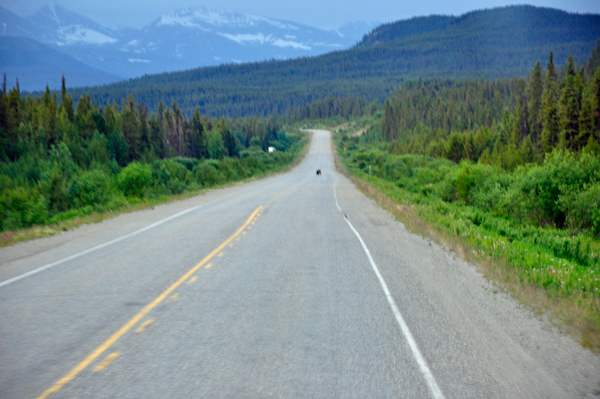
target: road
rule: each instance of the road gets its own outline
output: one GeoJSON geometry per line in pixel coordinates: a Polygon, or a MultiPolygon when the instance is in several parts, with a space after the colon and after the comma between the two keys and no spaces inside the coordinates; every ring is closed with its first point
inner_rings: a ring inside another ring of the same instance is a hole
{"type": "Polygon", "coordinates": [[[206,193],[200,196],[117,217],[49,237],[0,249],[0,398],[444,398],[551,398],[600,397],[600,359],[498,290],[471,265],[425,239],[412,234],[335,171],[329,132],[314,131],[311,147],[303,162],[287,173],[206,193]]]}

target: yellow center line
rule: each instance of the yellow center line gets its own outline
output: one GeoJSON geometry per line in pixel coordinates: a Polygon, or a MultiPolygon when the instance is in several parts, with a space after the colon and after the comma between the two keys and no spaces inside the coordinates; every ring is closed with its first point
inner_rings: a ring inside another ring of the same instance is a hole
{"type": "Polygon", "coordinates": [[[173,303],[177,301],[180,297],[178,293],[175,293],[175,294],[171,296],[168,300],[169,303],[173,303]]]}
{"type": "Polygon", "coordinates": [[[142,325],[140,327],[135,330],[139,333],[145,331],[147,327],[155,321],[154,319],[149,319],[142,323],[142,325]]]}
{"type": "Polygon", "coordinates": [[[163,300],[173,291],[233,240],[248,226],[254,217],[263,207],[259,206],[239,229],[230,237],[215,249],[200,262],[190,270],[176,282],[143,309],[109,338],[86,358],[68,373],[42,394],[38,399],[44,399],[48,397],[53,393],[58,392],[63,386],[71,381],[91,363],[108,349],[163,300]]]}
{"type": "Polygon", "coordinates": [[[188,282],[188,284],[194,283],[198,278],[198,276],[193,276],[188,282]]]}
{"type": "Polygon", "coordinates": [[[205,268],[208,269],[212,266],[212,263],[209,263],[208,266],[207,264],[205,268]]]}
{"type": "Polygon", "coordinates": [[[111,364],[114,359],[120,355],[120,352],[116,352],[109,355],[97,366],[93,369],[94,373],[102,370],[106,367],[111,364]]]}

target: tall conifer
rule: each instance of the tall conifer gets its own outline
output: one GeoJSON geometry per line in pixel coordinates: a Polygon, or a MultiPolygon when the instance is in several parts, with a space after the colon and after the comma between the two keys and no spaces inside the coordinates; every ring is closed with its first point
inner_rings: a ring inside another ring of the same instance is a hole
{"type": "Polygon", "coordinates": [[[556,72],[553,60],[553,54],[551,51],[547,69],[544,88],[543,99],[542,121],[543,125],[542,134],[542,147],[544,152],[551,152],[558,143],[559,129],[559,121],[556,96],[556,72]]]}
{"type": "Polygon", "coordinates": [[[529,129],[530,134],[534,143],[538,142],[540,140],[542,129],[542,96],[543,92],[542,69],[539,60],[535,65],[535,66],[531,75],[529,84],[528,97],[529,102],[528,107],[529,129]]]}

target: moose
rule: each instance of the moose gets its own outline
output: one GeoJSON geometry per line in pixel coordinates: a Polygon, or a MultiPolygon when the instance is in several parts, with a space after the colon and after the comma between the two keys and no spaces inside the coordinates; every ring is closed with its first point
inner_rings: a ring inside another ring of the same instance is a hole
{"type": "Polygon", "coordinates": [[[319,176],[321,175],[321,170],[319,169],[316,170],[316,175],[319,176]]]}

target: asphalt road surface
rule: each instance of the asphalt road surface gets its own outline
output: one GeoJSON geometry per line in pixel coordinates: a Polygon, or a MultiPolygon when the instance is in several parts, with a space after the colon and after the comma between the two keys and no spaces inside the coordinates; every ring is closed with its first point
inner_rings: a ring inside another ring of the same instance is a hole
{"type": "Polygon", "coordinates": [[[197,197],[125,215],[53,236],[0,249],[0,398],[266,398],[551,398],[600,397],[600,359],[538,317],[495,289],[472,266],[425,239],[412,234],[335,171],[329,132],[314,131],[311,147],[303,162],[288,173],[215,191],[197,197]]]}

